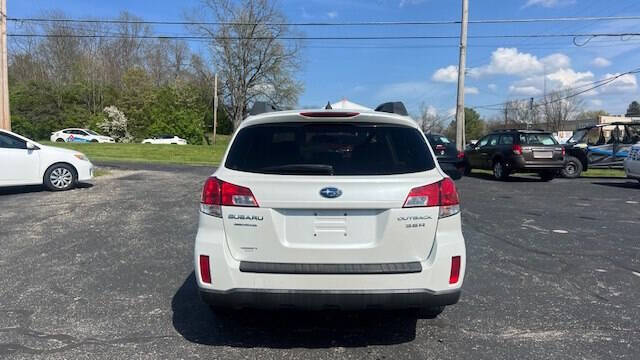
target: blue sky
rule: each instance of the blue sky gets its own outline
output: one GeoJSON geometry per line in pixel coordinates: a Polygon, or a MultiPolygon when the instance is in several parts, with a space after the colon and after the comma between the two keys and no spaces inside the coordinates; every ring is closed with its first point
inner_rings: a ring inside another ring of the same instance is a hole
{"type": "MultiPolygon", "coordinates": [[[[412,113],[424,106],[443,114],[449,113],[455,104],[457,63],[458,59],[457,39],[441,40],[367,40],[345,41],[306,41],[303,56],[304,65],[297,77],[306,85],[298,105],[321,105],[344,98],[372,107],[389,100],[403,100],[412,113]]],[[[505,100],[540,96],[544,88],[577,87],[620,73],[640,67],[640,39],[596,38],[583,47],[574,46],[570,38],[548,39],[469,39],[466,106],[501,103],[505,100]]],[[[280,0],[281,7],[291,21],[305,22],[322,21],[348,22],[357,21],[452,20],[460,18],[460,0],[280,0]]],[[[61,10],[72,17],[90,16],[110,19],[125,9],[147,20],[182,20],[184,11],[198,7],[199,0],[172,1],[160,0],[8,0],[8,16],[13,17],[39,16],[43,11],[61,10]]],[[[640,15],[640,3],[636,0],[470,0],[470,19],[523,18],[546,17],[640,15]]],[[[468,35],[634,32],[640,29],[640,21],[621,20],[610,22],[586,22],[490,25],[471,24],[468,35]]],[[[459,25],[422,26],[385,27],[306,27],[300,29],[308,36],[459,35],[459,25]]],[[[610,85],[582,96],[586,109],[603,109],[615,114],[624,113],[629,102],[640,99],[636,75],[626,75],[610,85]]],[[[178,33],[186,31],[176,27],[155,27],[159,33],[178,33]]],[[[492,116],[492,111],[482,110],[483,115],[492,116]]]]}

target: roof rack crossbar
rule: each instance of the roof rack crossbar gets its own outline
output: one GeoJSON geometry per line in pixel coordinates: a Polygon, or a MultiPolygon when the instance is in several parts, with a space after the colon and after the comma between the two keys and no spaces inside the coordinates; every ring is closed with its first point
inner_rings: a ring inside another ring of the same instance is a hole
{"type": "Polygon", "coordinates": [[[403,103],[398,101],[399,102],[390,102],[384,103],[375,108],[375,111],[382,112],[384,112],[396,114],[404,116],[408,116],[408,113],[404,104],[403,103]]]}
{"type": "Polygon", "coordinates": [[[252,109],[250,110],[249,115],[253,115],[252,116],[270,112],[278,111],[279,109],[274,105],[268,102],[256,101],[253,105],[252,109]]]}

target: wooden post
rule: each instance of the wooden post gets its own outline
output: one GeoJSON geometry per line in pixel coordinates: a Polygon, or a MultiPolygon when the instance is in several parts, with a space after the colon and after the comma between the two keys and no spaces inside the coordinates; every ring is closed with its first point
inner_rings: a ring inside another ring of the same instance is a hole
{"type": "Polygon", "coordinates": [[[468,17],[468,0],[462,0],[462,18],[461,23],[460,46],[458,82],[456,112],[456,143],[458,151],[464,151],[465,145],[465,125],[464,102],[464,86],[466,67],[467,35],[468,17]]]}
{"type": "Polygon", "coordinates": [[[218,76],[216,72],[214,79],[214,87],[213,108],[213,144],[215,145],[216,141],[217,125],[217,121],[218,99],[218,88],[217,90],[218,76]]]}
{"type": "Polygon", "coordinates": [[[7,42],[7,29],[6,0],[0,0],[0,8],[1,12],[0,17],[0,128],[11,131],[11,124],[9,108],[8,77],[8,65],[7,42]]]}

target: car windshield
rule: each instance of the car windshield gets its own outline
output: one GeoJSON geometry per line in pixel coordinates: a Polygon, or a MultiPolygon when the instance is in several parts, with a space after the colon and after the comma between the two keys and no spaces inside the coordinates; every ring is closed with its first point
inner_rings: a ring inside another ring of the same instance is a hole
{"type": "Polygon", "coordinates": [[[567,143],[571,144],[575,144],[580,142],[584,140],[583,139],[588,130],[584,129],[580,129],[582,130],[578,130],[575,132],[573,134],[567,141],[567,143]]]}
{"type": "Polygon", "coordinates": [[[520,141],[521,145],[553,145],[558,144],[554,137],[550,134],[520,134],[520,141]]]}
{"type": "Polygon", "coordinates": [[[247,127],[240,131],[232,145],[225,166],[230,169],[248,172],[272,174],[301,175],[387,175],[420,172],[433,169],[435,165],[423,137],[418,130],[408,127],[379,124],[345,123],[336,124],[300,123],[275,123],[247,127]]]}

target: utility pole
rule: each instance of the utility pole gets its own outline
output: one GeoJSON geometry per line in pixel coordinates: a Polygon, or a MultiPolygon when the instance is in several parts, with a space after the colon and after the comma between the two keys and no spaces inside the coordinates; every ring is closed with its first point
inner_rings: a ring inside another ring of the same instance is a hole
{"type": "Polygon", "coordinates": [[[213,107],[213,145],[215,145],[216,141],[217,125],[217,121],[218,99],[218,91],[217,87],[218,81],[218,77],[217,72],[214,77],[214,86],[213,107]]]}
{"type": "Polygon", "coordinates": [[[0,129],[11,130],[11,125],[9,109],[8,78],[8,65],[7,42],[7,31],[6,0],[0,0],[0,80],[0,129]]]}
{"type": "Polygon", "coordinates": [[[458,151],[464,151],[465,143],[465,125],[464,102],[464,84],[466,68],[467,33],[468,21],[468,0],[462,0],[462,14],[460,42],[459,70],[458,77],[457,101],[456,112],[456,142],[458,151]]]}

